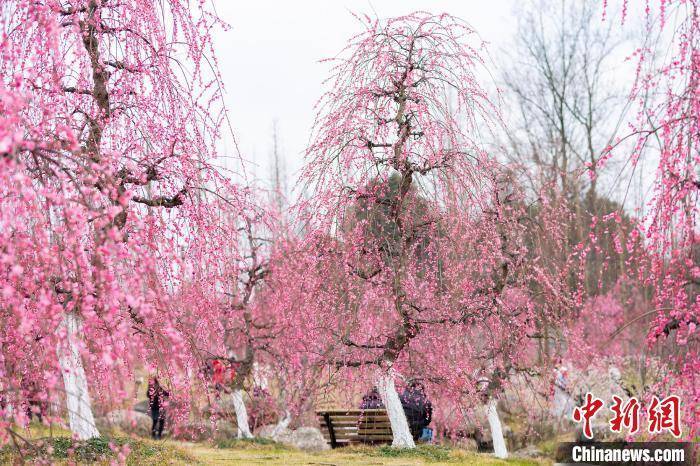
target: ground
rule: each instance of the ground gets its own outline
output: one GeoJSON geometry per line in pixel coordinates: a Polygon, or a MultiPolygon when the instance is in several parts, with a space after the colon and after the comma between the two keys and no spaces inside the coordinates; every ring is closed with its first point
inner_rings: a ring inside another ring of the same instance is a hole
{"type": "Polygon", "coordinates": [[[18,436],[0,451],[0,464],[17,464],[39,458],[48,459],[54,464],[108,464],[115,459],[110,446],[129,444],[131,451],[127,459],[128,465],[276,465],[424,465],[452,464],[477,465],[543,465],[547,462],[516,458],[499,460],[488,454],[480,454],[457,449],[438,446],[423,446],[413,450],[396,450],[389,447],[352,447],[320,452],[306,452],[269,441],[258,440],[246,441],[227,441],[216,444],[204,442],[182,442],[171,440],[156,441],[118,434],[108,439],[95,439],[83,444],[74,444],[65,430],[34,425],[30,430],[17,430],[18,436]],[[19,456],[16,445],[23,446],[23,453],[19,456]],[[25,445],[23,438],[32,442],[25,445]]]}
{"type": "Polygon", "coordinates": [[[388,447],[352,447],[320,452],[306,452],[277,445],[256,445],[244,446],[239,443],[231,448],[215,448],[199,444],[184,445],[184,449],[204,464],[221,465],[225,464],[240,465],[269,464],[290,465],[420,465],[426,464],[503,465],[531,465],[546,464],[531,460],[517,459],[499,460],[490,455],[473,453],[457,449],[433,446],[421,447],[413,451],[397,451],[388,447]]]}

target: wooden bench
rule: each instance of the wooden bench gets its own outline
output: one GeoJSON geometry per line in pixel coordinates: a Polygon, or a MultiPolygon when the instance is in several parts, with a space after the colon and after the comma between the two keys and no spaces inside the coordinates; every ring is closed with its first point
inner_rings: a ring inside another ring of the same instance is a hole
{"type": "Polygon", "coordinates": [[[378,444],[385,443],[391,443],[393,436],[388,416],[385,409],[333,409],[316,411],[324,438],[332,448],[360,443],[378,444]]]}

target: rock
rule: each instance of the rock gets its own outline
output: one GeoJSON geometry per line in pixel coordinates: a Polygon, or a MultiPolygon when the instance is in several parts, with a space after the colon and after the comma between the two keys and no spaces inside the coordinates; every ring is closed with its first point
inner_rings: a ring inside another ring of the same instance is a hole
{"type": "Polygon", "coordinates": [[[150,432],[152,421],[149,415],[136,411],[120,409],[109,412],[102,418],[98,420],[98,423],[112,428],[116,427],[130,433],[134,433],[145,436],[150,435],[150,432]]]}
{"type": "Polygon", "coordinates": [[[133,410],[144,414],[149,415],[150,413],[150,408],[149,401],[147,400],[143,400],[133,405],[133,410]]]}
{"type": "Polygon", "coordinates": [[[289,443],[299,449],[310,451],[316,451],[327,450],[330,448],[319,429],[314,427],[301,427],[291,432],[291,436],[290,441],[284,443],[289,443]]]}
{"type": "Polygon", "coordinates": [[[258,428],[256,432],[256,435],[262,438],[271,439],[275,426],[275,424],[268,424],[258,428]]]}
{"type": "Polygon", "coordinates": [[[330,448],[319,429],[314,427],[301,427],[295,430],[284,428],[275,433],[276,424],[271,424],[261,427],[256,433],[257,436],[293,446],[297,448],[309,451],[317,451],[326,450],[330,448]]]}
{"type": "Polygon", "coordinates": [[[536,458],[544,456],[543,452],[533,445],[529,445],[519,450],[515,451],[514,456],[529,458],[536,458]]]}
{"type": "Polygon", "coordinates": [[[257,430],[256,435],[260,437],[270,439],[275,441],[282,442],[282,437],[288,440],[291,438],[292,432],[290,429],[286,428],[282,429],[275,433],[275,430],[277,426],[276,424],[269,424],[261,427],[257,430]]]}

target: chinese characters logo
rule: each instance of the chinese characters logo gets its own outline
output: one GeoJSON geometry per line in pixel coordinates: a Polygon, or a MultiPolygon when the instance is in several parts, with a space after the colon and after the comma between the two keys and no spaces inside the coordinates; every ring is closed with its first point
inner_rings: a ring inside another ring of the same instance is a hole
{"type": "MultiPolygon", "coordinates": [[[[660,434],[668,431],[676,438],[681,436],[680,419],[680,400],[678,396],[673,395],[660,400],[657,396],[652,397],[646,412],[647,422],[647,429],[650,434],[660,434]]],[[[621,433],[624,428],[630,434],[634,434],[639,431],[642,419],[642,405],[634,396],[625,402],[618,396],[613,396],[613,402],[609,409],[613,414],[613,418],[608,422],[611,432],[621,433]]],[[[572,416],[574,422],[583,424],[583,433],[586,438],[593,439],[592,424],[593,417],[606,405],[603,400],[594,396],[590,393],[586,393],[583,405],[575,407],[572,416]]]]}

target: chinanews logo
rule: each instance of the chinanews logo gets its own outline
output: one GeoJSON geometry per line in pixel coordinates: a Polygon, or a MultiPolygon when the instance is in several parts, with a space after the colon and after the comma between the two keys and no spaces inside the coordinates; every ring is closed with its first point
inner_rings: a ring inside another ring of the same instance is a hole
{"type": "Polygon", "coordinates": [[[559,445],[556,455],[556,465],[632,465],[663,466],[686,466],[697,465],[698,453],[693,444],[688,442],[585,442],[581,443],[564,443],[559,445]]]}
{"type": "MultiPolygon", "coordinates": [[[[670,432],[675,438],[681,437],[680,410],[681,401],[678,396],[672,395],[661,400],[656,396],[651,397],[646,409],[647,427],[647,433],[657,435],[670,432]]],[[[642,419],[642,405],[636,397],[631,397],[625,403],[620,397],[614,396],[610,409],[613,413],[613,418],[608,422],[611,433],[623,433],[623,427],[630,436],[639,432],[642,419]]],[[[575,423],[583,424],[583,435],[589,439],[593,439],[592,424],[592,419],[605,405],[605,401],[586,392],[584,405],[575,407],[573,411],[572,418],[575,423]]]]}
{"type": "MultiPolygon", "coordinates": [[[[580,425],[583,438],[582,442],[560,444],[556,456],[557,464],[624,465],[696,465],[699,458],[694,443],[687,442],[594,442],[593,419],[605,408],[606,402],[590,393],[586,393],[582,405],[574,407],[571,420],[580,425]]],[[[628,436],[632,436],[644,430],[653,438],[663,435],[670,435],[677,439],[681,437],[682,432],[681,419],[681,401],[678,396],[672,395],[661,399],[654,395],[644,403],[634,397],[625,400],[614,395],[608,409],[613,413],[611,419],[607,422],[610,432],[628,436]]]]}

